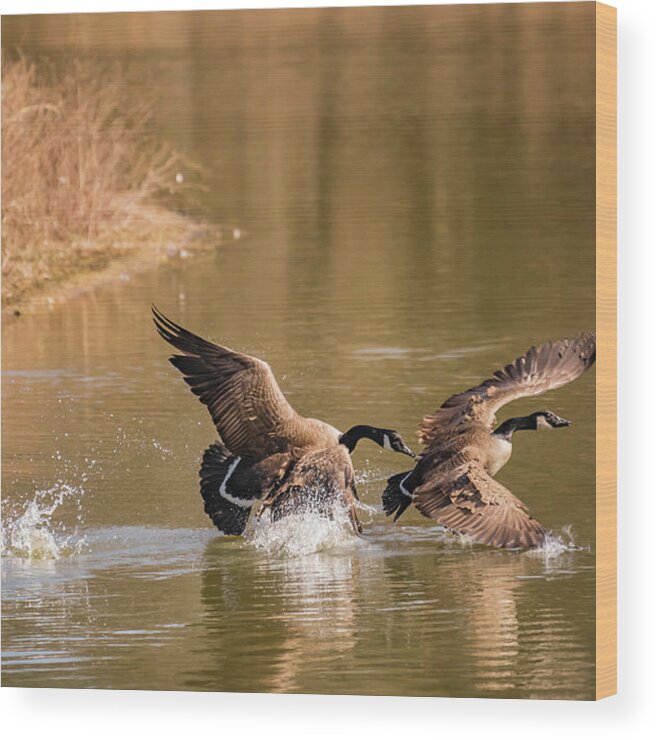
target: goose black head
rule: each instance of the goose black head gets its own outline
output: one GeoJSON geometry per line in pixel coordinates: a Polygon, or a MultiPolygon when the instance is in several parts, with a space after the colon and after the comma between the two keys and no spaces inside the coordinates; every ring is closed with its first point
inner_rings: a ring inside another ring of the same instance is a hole
{"type": "Polygon", "coordinates": [[[339,442],[347,447],[349,452],[353,452],[359,440],[366,437],[385,449],[398,452],[414,458],[415,455],[405,442],[399,433],[395,430],[376,427],[365,425],[359,425],[350,429],[339,438],[339,442]]]}
{"type": "Polygon", "coordinates": [[[377,431],[380,435],[377,441],[379,445],[386,449],[404,454],[414,458],[415,454],[407,445],[401,436],[397,431],[390,429],[377,429],[377,431]]]}
{"type": "Polygon", "coordinates": [[[571,426],[572,422],[559,416],[552,412],[547,410],[543,410],[531,414],[531,418],[533,418],[535,422],[535,429],[538,430],[550,429],[571,426]]]}

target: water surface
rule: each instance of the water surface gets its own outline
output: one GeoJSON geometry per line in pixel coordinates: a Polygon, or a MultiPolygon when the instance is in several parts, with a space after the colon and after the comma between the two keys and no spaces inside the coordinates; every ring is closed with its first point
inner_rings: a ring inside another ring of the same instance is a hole
{"type": "Polygon", "coordinates": [[[194,331],[268,360],[292,405],[343,429],[360,422],[396,428],[412,443],[418,420],[452,393],[478,382],[533,343],[594,327],[594,4],[297,11],[3,19],[4,44],[57,55],[94,52],[126,64],[133,76],[125,96],[157,92],[157,129],[206,166],[208,190],[192,209],[243,233],[209,256],[179,262],[8,324],[3,328],[2,425],[3,551],[2,677],[4,685],[555,698],[594,697],[594,371],[569,387],[507,409],[512,416],[545,407],[574,421],[572,429],[517,438],[513,460],[499,475],[543,523],[576,549],[554,546],[538,553],[504,552],[469,546],[410,510],[397,526],[385,521],[379,505],[385,477],[404,468],[405,459],[363,443],[354,456],[362,500],[379,511],[364,511],[365,537],[353,541],[315,523],[288,533],[318,551],[294,553],[218,537],[203,513],[196,480],[200,455],[216,436],[209,417],[166,361],[168,347],[156,336],[148,315],[151,302],[194,331]]]}

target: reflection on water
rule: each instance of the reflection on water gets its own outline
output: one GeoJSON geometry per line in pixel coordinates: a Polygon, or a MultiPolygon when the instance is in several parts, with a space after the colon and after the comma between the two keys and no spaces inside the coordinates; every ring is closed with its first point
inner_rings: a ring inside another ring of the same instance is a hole
{"type": "Polygon", "coordinates": [[[206,530],[152,530],[134,527],[89,532],[89,555],[55,563],[4,560],[6,584],[3,672],[10,685],[61,685],[208,690],[361,693],[391,694],[511,696],[588,696],[580,681],[592,675],[591,640],[585,627],[567,615],[580,598],[579,589],[593,581],[593,560],[589,553],[567,552],[550,559],[470,548],[454,541],[436,548],[432,527],[406,527],[392,534],[379,524],[366,536],[336,550],[280,560],[265,557],[239,542],[215,537],[206,530]]]}
{"type": "MultiPolygon", "coordinates": [[[[594,5],[578,3],[165,15],[4,18],[2,43],[55,54],[91,50],[130,67],[128,96],[138,96],[145,83],[159,95],[157,127],[208,169],[208,192],[193,208],[227,225],[238,224],[245,237],[195,261],[176,264],[3,326],[3,658],[3,685],[591,698],[594,684],[594,372],[537,402],[575,421],[571,430],[521,437],[502,478],[555,533],[571,526],[577,550],[555,546],[536,554],[487,551],[447,534],[410,510],[396,526],[369,512],[364,538],[337,542],[295,559],[214,535],[203,513],[196,482],[200,455],[215,435],[211,422],[165,359],[169,353],[149,323],[151,301],[187,327],[269,360],[290,402],[300,411],[345,429],[359,422],[396,428],[410,441],[419,419],[454,391],[472,385],[535,342],[594,327],[594,5]],[[53,489],[76,491],[54,508],[41,495],[53,489]]],[[[405,464],[397,456],[363,443],[354,456],[362,502],[378,507],[384,479],[405,464]]],[[[537,408],[530,400],[513,406],[515,416],[537,408]]]]}

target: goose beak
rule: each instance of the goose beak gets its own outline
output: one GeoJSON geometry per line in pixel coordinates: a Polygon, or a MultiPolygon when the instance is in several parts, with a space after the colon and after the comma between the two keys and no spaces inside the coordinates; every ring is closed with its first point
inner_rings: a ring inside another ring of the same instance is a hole
{"type": "Polygon", "coordinates": [[[414,452],[404,443],[403,445],[403,449],[399,449],[398,451],[414,459],[416,456],[414,452]]]}
{"type": "Polygon", "coordinates": [[[557,427],[568,427],[572,425],[572,421],[563,418],[559,418],[556,424],[557,427]]]}

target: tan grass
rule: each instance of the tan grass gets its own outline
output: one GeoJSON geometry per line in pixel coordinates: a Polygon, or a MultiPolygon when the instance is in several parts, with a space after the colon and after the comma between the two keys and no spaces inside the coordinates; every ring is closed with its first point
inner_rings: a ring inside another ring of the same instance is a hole
{"type": "Polygon", "coordinates": [[[187,186],[176,173],[190,171],[192,165],[153,134],[153,103],[145,98],[137,104],[125,104],[125,80],[118,67],[101,69],[96,62],[73,60],[63,69],[22,56],[3,60],[2,87],[2,252],[3,304],[7,304],[78,271],[101,269],[126,246],[132,225],[150,217],[152,202],[165,193],[173,193],[187,186]]]}

